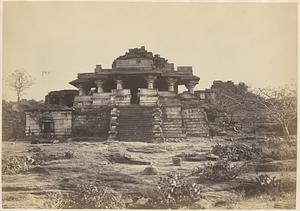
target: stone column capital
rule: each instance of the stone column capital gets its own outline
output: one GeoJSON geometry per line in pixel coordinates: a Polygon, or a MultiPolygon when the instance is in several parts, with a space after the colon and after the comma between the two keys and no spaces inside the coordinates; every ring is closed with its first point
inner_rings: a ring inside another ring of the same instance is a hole
{"type": "Polygon", "coordinates": [[[123,82],[121,77],[119,76],[117,76],[113,78],[115,80],[117,85],[117,89],[123,89],[123,82]]]}
{"type": "Polygon", "coordinates": [[[95,83],[97,87],[98,93],[102,93],[103,92],[103,88],[104,80],[102,79],[99,79],[95,80],[94,84],[95,83]]]}
{"type": "Polygon", "coordinates": [[[98,87],[103,85],[104,81],[103,79],[98,79],[93,82],[98,86],[96,87],[98,87]]]}
{"type": "Polygon", "coordinates": [[[194,80],[190,80],[188,81],[184,84],[188,87],[195,87],[198,83],[198,81],[194,80]]]}
{"type": "Polygon", "coordinates": [[[177,81],[177,79],[175,78],[169,77],[165,79],[167,80],[165,81],[169,84],[167,85],[174,85],[177,81]]]}
{"type": "Polygon", "coordinates": [[[151,75],[146,75],[148,76],[144,76],[145,80],[150,81],[148,80],[153,81],[157,79],[157,76],[151,75]]]}
{"type": "Polygon", "coordinates": [[[157,76],[152,75],[148,75],[143,77],[145,78],[145,79],[148,83],[148,89],[153,89],[153,84],[155,79],[156,81],[157,76]]]}
{"type": "Polygon", "coordinates": [[[196,80],[190,80],[186,82],[185,85],[189,92],[189,93],[194,94],[194,88],[198,83],[198,81],[196,80]]]}

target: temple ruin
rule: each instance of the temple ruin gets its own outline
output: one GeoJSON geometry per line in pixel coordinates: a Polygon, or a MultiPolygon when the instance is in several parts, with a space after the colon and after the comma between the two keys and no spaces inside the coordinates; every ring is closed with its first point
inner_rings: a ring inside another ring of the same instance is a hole
{"type": "Polygon", "coordinates": [[[201,106],[205,100],[214,96],[208,91],[194,91],[194,87],[199,83],[200,78],[194,75],[191,66],[175,66],[166,59],[141,47],[132,49],[113,61],[111,69],[106,69],[97,64],[93,72],[85,73],[78,73],[77,78],[69,83],[79,90],[59,91],[51,92],[46,97],[45,103],[49,106],[41,110],[26,110],[26,134],[34,132],[37,136],[49,133],[54,136],[94,136],[112,140],[119,140],[130,141],[139,140],[148,141],[178,138],[183,139],[190,136],[208,136],[209,132],[206,114],[201,106]],[[186,86],[186,91],[179,93],[179,86],[186,86]]]}

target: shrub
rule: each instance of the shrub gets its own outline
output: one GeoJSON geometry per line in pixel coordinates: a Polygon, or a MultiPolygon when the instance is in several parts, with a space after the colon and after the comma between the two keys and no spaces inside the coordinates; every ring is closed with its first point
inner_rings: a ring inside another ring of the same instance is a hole
{"type": "Polygon", "coordinates": [[[181,207],[190,207],[201,198],[201,192],[200,188],[197,184],[186,181],[183,176],[176,174],[171,173],[164,177],[160,178],[157,189],[155,189],[149,194],[148,199],[146,206],[147,208],[156,209],[177,209],[181,207]]]}
{"type": "Polygon", "coordinates": [[[216,155],[217,155],[221,158],[228,159],[231,161],[250,160],[259,158],[261,155],[262,149],[257,147],[255,146],[257,145],[253,145],[250,147],[244,144],[235,143],[233,144],[227,145],[223,145],[217,144],[213,146],[211,152],[216,155]]]}
{"type": "Polygon", "coordinates": [[[66,159],[70,159],[75,157],[74,152],[68,151],[66,151],[65,154],[64,158],[66,159]]]}
{"type": "Polygon", "coordinates": [[[280,193],[296,191],[296,181],[288,178],[284,179],[278,179],[274,176],[272,177],[269,175],[265,174],[261,174],[256,177],[250,185],[243,187],[247,196],[260,195],[264,194],[273,195],[282,194],[280,193]]]}
{"type": "Polygon", "coordinates": [[[242,173],[246,164],[245,162],[243,165],[238,165],[232,166],[230,162],[226,159],[220,159],[215,163],[210,163],[206,164],[203,168],[198,168],[194,170],[193,175],[198,175],[200,180],[207,180],[219,182],[229,181],[234,179],[242,173]]]}
{"type": "Polygon", "coordinates": [[[45,205],[47,208],[66,209],[116,209],[125,208],[125,204],[120,193],[115,191],[111,188],[107,186],[103,185],[86,184],[82,184],[77,186],[76,190],[70,193],[64,193],[66,194],[61,193],[49,194],[45,205]]]}
{"type": "Polygon", "coordinates": [[[10,157],[2,159],[2,174],[7,175],[11,175],[16,174],[23,173],[29,170],[30,164],[29,159],[25,156],[14,156],[10,157]]]}

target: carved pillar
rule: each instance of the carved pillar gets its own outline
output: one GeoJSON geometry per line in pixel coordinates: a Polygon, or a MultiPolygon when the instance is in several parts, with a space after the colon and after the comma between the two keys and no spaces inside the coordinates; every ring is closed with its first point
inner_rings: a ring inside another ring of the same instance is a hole
{"type": "Polygon", "coordinates": [[[117,89],[123,89],[123,86],[121,78],[116,78],[115,80],[117,85],[117,89]]]}
{"type": "Polygon", "coordinates": [[[81,84],[78,85],[79,92],[79,96],[84,96],[85,95],[84,91],[85,93],[84,86],[81,84]]]}
{"type": "Polygon", "coordinates": [[[98,93],[102,93],[103,92],[103,88],[104,80],[98,79],[100,80],[96,80],[95,83],[97,87],[98,93]]]}
{"type": "Polygon", "coordinates": [[[167,78],[166,81],[168,85],[168,91],[173,92],[174,92],[174,84],[176,83],[177,79],[173,78],[167,78]]]}
{"type": "Polygon", "coordinates": [[[188,91],[190,94],[194,94],[194,88],[198,83],[198,81],[193,80],[189,80],[191,81],[188,81],[185,85],[188,90],[188,91]]]}
{"type": "Polygon", "coordinates": [[[148,89],[153,89],[154,88],[153,84],[154,86],[154,82],[157,77],[152,75],[148,75],[150,76],[146,76],[145,79],[147,80],[148,84],[148,89]]]}

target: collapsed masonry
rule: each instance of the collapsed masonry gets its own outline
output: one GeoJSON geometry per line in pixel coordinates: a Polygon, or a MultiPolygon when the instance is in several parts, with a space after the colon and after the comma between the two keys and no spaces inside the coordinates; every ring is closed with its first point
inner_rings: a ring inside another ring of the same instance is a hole
{"type": "Polygon", "coordinates": [[[200,78],[194,75],[190,66],[178,66],[176,71],[173,63],[169,63],[166,59],[147,51],[144,47],[131,49],[124,55],[114,60],[111,69],[104,69],[98,64],[92,73],[79,73],[77,79],[69,83],[78,88],[78,91],[64,90],[49,93],[46,98],[46,104],[57,105],[43,110],[26,110],[26,134],[62,136],[94,136],[106,138],[113,140],[122,140],[126,141],[143,140],[147,141],[180,138],[184,139],[188,136],[209,136],[209,131],[206,114],[201,106],[204,100],[213,97],[209,92],[199,96],[194,94],[194,88],[198,83],[200,78]],[[179,87],[183,84],[188,90],[179,94],[179,87]]]}

